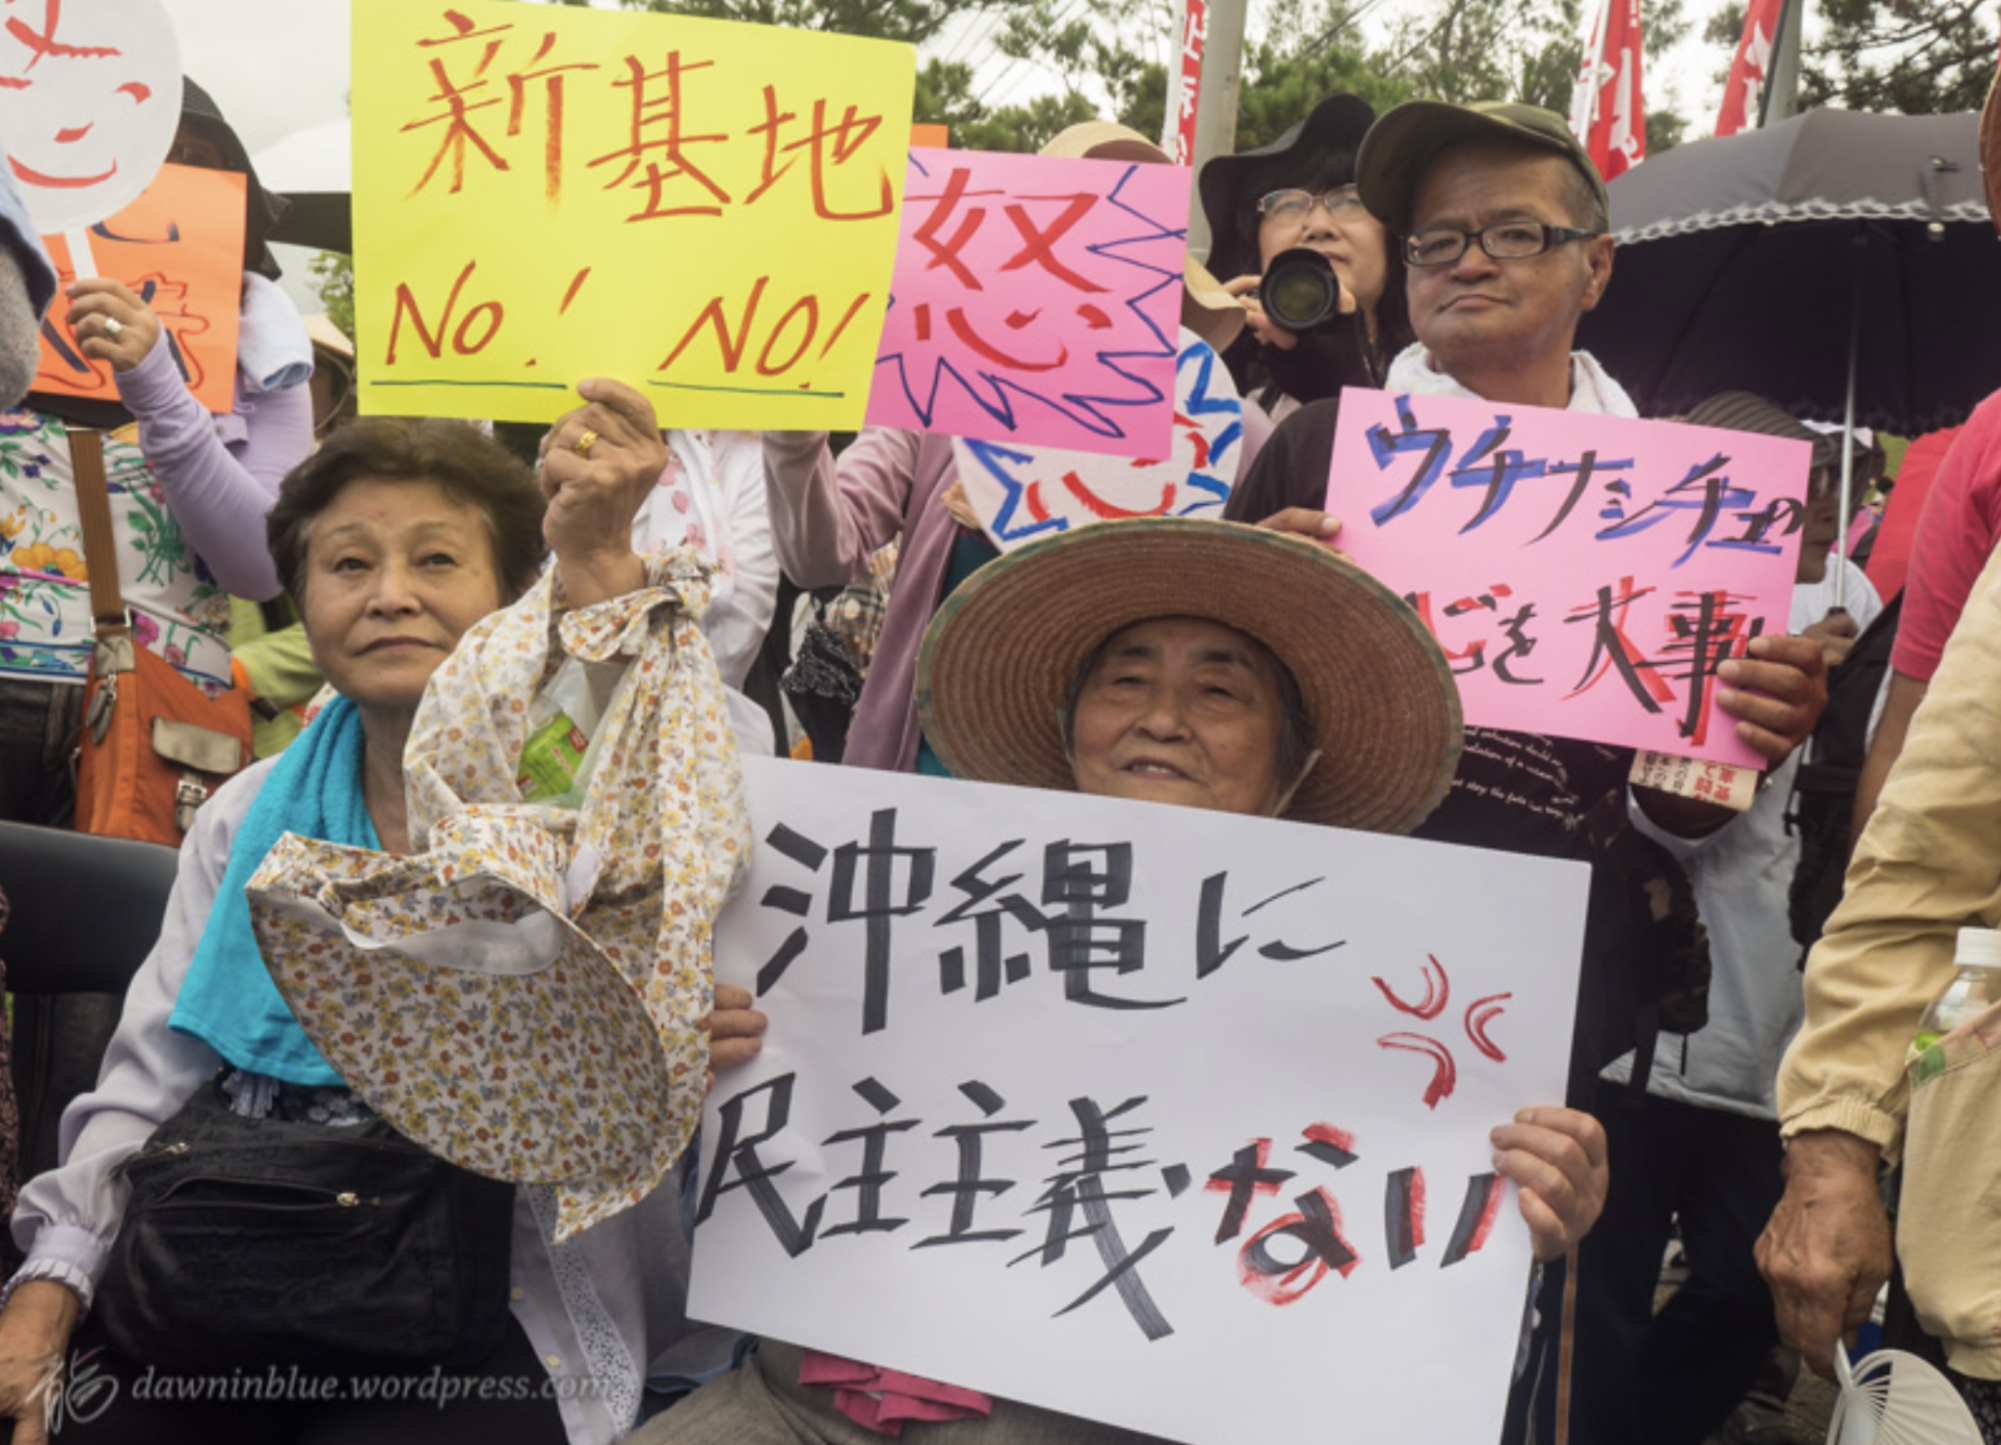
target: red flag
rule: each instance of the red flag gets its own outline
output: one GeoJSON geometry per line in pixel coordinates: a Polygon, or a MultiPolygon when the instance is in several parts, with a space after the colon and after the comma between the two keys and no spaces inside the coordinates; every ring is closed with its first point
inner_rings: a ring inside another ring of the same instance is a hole
{"type": "Polygon", "coordinates": [[[1163,146],[1171,151],[1174,164],[1191,166],[1194,151],[1196,118],[1200,93],[1201,68],[1207,28],[1207,0],[1186,0],[1182,44],[1178,115],[1175,119],[1172,144],[1163,146]]]}
{"type": "Polygon", "coordinates": [[[1732,63],[1714,134],[1719,137],[1756,127],[1775,34],[1783,8],[1783,0],[1748,0],[1744,32],[1732,63]]]}
{"type": "Polygon", "coordinates": [[[1604,178],[1609,181],[1645,158],[1645,126],[1641,84],[1642,42],[1640,0],[1606,0],[1596,18],[1574,93],[1571,126],[1604,178]]]}

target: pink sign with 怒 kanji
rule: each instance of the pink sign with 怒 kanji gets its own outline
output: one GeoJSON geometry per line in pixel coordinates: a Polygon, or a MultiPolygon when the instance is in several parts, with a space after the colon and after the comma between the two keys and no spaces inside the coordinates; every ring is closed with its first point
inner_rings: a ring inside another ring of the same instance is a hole
{"type": "Polygon", "coordinates": [[[868,410],[868,423],[972,438],[1134,456],[1161,456],[1170,450],[1189,182],[1187,170],[1148,162],[912,149],[890,304],[877,356],[868,410]]]}
{"type": "Polygon", "coordinates": [[[1412,602],[1449,654],[1469,724],[1599,741],[1720,762],[1765,767],[1715,707],[1716,667],[1762,633],[1785,633],[1806,507],[1811,448],[1801,441],[1716,429],[1449,397],[1350,390],[1343,394],[1326,505],[1343,523],[1335,544],[1412,602]]]}

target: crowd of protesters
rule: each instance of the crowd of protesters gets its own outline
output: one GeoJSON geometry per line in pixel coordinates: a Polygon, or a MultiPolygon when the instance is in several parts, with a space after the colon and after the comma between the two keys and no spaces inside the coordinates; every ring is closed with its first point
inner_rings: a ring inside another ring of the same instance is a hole
{"type": "MultiPolygon", "coordinates": [[[[68,827],[91,622],[68,434],[104,426],[125,600],[136,640],[205,689],[243,688],[259,712],[258,761],[197,812],[160,939],[112,1022],[52,1010],[43,1030],[94,1080],[63,1118],[59,1156],[23,1172],[0,1324],[0,1402],[16,1438],[187,1439],[743,1442],[1139,1442],[1138,1434],[778,1341],[717,1340],[685,1315],[689,1237],[672,1187],[559,1247],[535,1190],[502,1203],[496,1252],[467,1266],[506,1282],[506,1317],[451,1357],[471,1377],[586,1383],[527,1402],[148,1402],[55,1421],[49,1405],[80,1358],[127,1382],[148,1364],[97,1305],[126,1298],[127,1161],[195,1107],[240,1119],[375,1128],[381,1121],[322,1059],[263,973],[241,888],[285,831],[391,855],[421,851],[429,806],[404,769],[421,706],[470,709],[467,656],[509,615],[537,619],[551,659],[605,660],[586,639],[658,615],[698,617],[707,642],[643,681],[706,721],[711,745],[841,766],[1039,785],[1582,861],[1593,871],[1568,1095],[1492,1123],[1497,1169],[1513,1183],[1537,1259],[1504,1439],[1781,1445],[1792,1362],[1823,1372],[1878,1308],[1894,1255],[1883,1190],[1904,1163],[1898,1239],[1915,1318],[1900,1340],[1948,1365],[1992,1445],[2001,1445],[2001,1368],[1991,1325],[2001,1284],[1977,1079],[2001,1016],[1967,1020],[1922,1089],[1907,1086],[1905,1048],[1951,972],[1955,929],[2001,923],[2001,759],[1995,758],[1996,402],[1981,407],[1943,467],[1919,532],[1875,745],[1860,778],[1849,888],[1802,976],[1787,906],[1802,850],[1788,810],[1830,690],[1885,603],[1836,541],[1844,462],[1872,478],[1882,453],[1743,391],[1714,396],[1681,421],[1802,440],[1813,452],[1788,632],[1758,636],[1719,670],[1718,708],[1768,770],[1748,811],[1631,784],[1632,750],[1462,724],[1450,667],[1403,600],[1340,557],[1341,523],[1324,505],[1344,387],[1382,388],[1628,418],[1639,408],[1575,335],[1617,277],[1610,195],[1564,119],[1527,104],[1410,101],[1379,116],[1353,95],[1325,97],[1272,145],[1211,160],[1191,188],[1215,239],[1182,316],[1218,346],[1246,398],[1245,446],[1223,521],[1111,521],[1002,557],[968,504],[948,437],[873,427],[839,447],[825,432],[664,430],[639,391],[603,378],[540,440],[532,469],[476,425],[352,417],[353,346],[293,313],[264,239],[278,210],[216,106],[190,83],[175,158],[247,174],[251,204],[234,406],[212,419],[181,384],[147,303],[117,281],[78,281],[61,296],[20,210],[0,208],[0,381],[11,381],[0,466],[0,587],[10,610],[0,660],[0,818],[68,827]],[[86,355],[111,364],[118,406],[29,394],[36,317],[49,306],[86,355]],[[1295,335],[1259,302],[1265,266],[1300,247],[1326,256],[1341,298],[1332,323],[1295,335]],[[994,681],[980,660],[998,634],[1030,638],[1042,672],[994,681]],[[1706,1019],[1634,990],[1634,978],[1707,978],[1706,1019]],[[983,687],[1042,698],[1036,727],[986,728],[983,687]],[[1402,761],[1372,762],[1369,740],[1398,732],[1402,761]],[[706,1380],[671,1405],[648,1379],[706,1380]]],[[[706,1028],[713,1071],[753,1058],[771,1025],[742,990],[718,987],[706,1028]]],[[[1062,133],[1045,152],[1167,164],[1159,147],[1117,126],[1062,133]]],[[[190,1292],[227,1298],[241,1264],[219,1247],[190,1292]]],[[[722,850],[744,820],[712,816],[696,832],[722,850]]]]}

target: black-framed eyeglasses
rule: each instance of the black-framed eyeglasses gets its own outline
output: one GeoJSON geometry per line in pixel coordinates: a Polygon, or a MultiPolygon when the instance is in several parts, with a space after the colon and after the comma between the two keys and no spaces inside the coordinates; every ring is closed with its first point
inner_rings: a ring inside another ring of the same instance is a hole
{"type": "Polygon", "coordinates": [[[1333,188],[1318,194],[1304,189],[1291,188],[1274,191],[1261,197],[1257,207],[1259,214],[1283,222],[1301,223],[1310,215],[1316,204],[1325,209],[1333,219],[1342,220],[1355,216],[1363,209],[1356,187],[1351,184],[1333,188]]]}
{"type": "Polygon", "coordinates": [[[1403,255],[1407,264],[1417,267],[1434,267],[1452,264],[1461,259],[1475,239],[1487,256],[1502,260],[1527,259],[1544,253],[1556,245],[1593,238],[1603,232],[1524,221],[1499,222],[1474,232],[1450,227],[1432,228],[1403,237],[1403,255]]]}

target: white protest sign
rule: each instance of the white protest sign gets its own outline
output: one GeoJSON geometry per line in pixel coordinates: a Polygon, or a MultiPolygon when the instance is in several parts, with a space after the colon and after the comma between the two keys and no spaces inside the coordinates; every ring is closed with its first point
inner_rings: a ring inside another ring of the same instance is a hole
{"type": "Polygon", "coordinates": [[[119,212],[142,193],[166,158],[174,140],[182,107],[182,77],[176,36],[160,0],[47,0],[41,4],[10,7],[8,22],[0,30],[0,129],[12,174],[38,231],[46,235],[89,226],[119,212]]]}
{"type": "Polygon", "coordinates": [[[1039,537],[1097,521],[1142,516],[1211,516],[1219,519],[1244,457],[1242,401],[1224,364],[1211,347],[1190,331],[1182,329],[1177,364],[1171,452],[1162,459],[1143,459],[1050,447],[954,438],[956,471],[989,538],[1004,552],[1039,537]]]}
{"type": "Polygon", "coordinates": [[[1191,809],[924,778],[746,758],[756,851],[749,880],[717,925],[717,977],[753,988],[772,1023],[759,1059],[718,1079],[706,1112],[690,1314],[990,1393],[1199,1445],[1326,1440],[1486,1441],[1497,1438],[1524,1314],[1531,1250],[1511,1189],[1492,1174],[1489,1130],[1526,1104],[1562,1099],[1589,873],[1584,866],[1191,809]]]}

